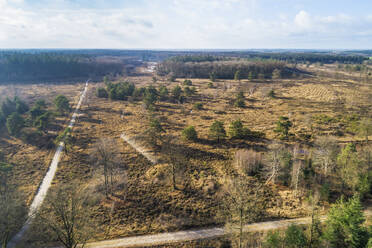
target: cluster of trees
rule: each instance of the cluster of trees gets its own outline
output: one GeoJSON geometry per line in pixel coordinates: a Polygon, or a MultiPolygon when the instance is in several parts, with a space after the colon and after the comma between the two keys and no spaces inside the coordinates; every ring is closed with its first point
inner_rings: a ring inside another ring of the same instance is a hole
{"type": "Polygon", "coordinates": [[[270,60],[264,61],[247,61],[239,60],[223,61],[201,62],[182,62],[175,59],[170,59],[158,64],[157,69],[157,73],[161,76],[165,76],[171,74],[176,77],[191,78],[210,78],[213,82],[217,79],[256,79],[275,78],[282,78],[292,77],[296,70],[287,66],[284,62],[270,60]]]}
{"type": "Polygon", "coordinates": [[[327,219],[323,225],[315,215],[312,218],[311,224],[304,227],[295,225],[291,225],[285,231],[270,231],[265,238],[264,245],[262,246],[269,248],[278,248],[287,247],[298,248],[307,247],[311,248],[330,247],[368,248],[372,247],[372,225],[368,229],[365,225],[365,219],[362,206],[358,197],[353,197],[346,201],[342,198],[332,206],[328,214],[327,219]]]}
{"type": "MultiPolygon", "coordinates": [[[[18,136],[23,128],[27,126],[35,127],[41,131],[46,131],[55,113],[47,110],[46,102],[42,99],[37,100],[31,108],[23,101],[19,97],[14,97],[14,99],[12,100],[8,98],[1,104],[0,117],[0,125],[3,126],[5,125],[7,129],[9,134],[13,136],[18,136]]],[[[54,101],[56,108],[59,114],[67,114],[70,110],[70,105],[68,99],[62,95],[58,95],[54,101]]]]}
{"type": "Polygon", "coordinates": [[[96,92],[96,96],[102,98],[109,98],[113,100],[142,100],[145,105],[147,109],[152,109],[157,101],[170,101],[178,103],[183,103],[186,99],[186,98],[196,94],[196,88],[193,86],[189,87],[190,83],[192,85],[191,80],[185,80],[184,87],[177,85],[169,90],[166,86],[162,85],[156,88],[152,84],[147,87],[143,87],[137,88],[133,83],[127,82],[112,83],[110,82],[106,83],[106,88],[99,87],[96,92]]]}
{"type": "MultiPolygon", "coordinates": [[[[244,139],[264,137],[262,133],[252,131],[243,125],[242,121],[238,119],[230,122],[227,132],[223,122],[219,121],[214,121],[210,127],[209,132],[209,136],[210,138],[219,142],[228,137],[231,139],[244,139]]],[[[193,141],[198,141],[198,134],[194,126],[189,126],[182,130],[181,136],[186,140],[193,141]]]]}
{"type": "Polygon", "coordinates": [[[110,61],[101,61],[91,57],[69,54],[47,53],[38,53],[0,52],[0,83],[19,81],[51,80],[62,79],[97,77],[103,77],[104,75],[111,74],[115,75],[123,72],[124,67],[122,63],[110,61]]]}
{"type": "Polygon", "coordinates": [[[357,63],[360,64],[368,58],[367,57],[358,55],[340,55],[323,53],[312,53],[314,52],[302,53],[285,52],[281,53],[262,53],[250,54],[247,56],[251,58],[270,59],[284,61],[291,63],[320,63],[329,64],[337,62],[342,63],[348,63],[353,64],[357,63]]]}

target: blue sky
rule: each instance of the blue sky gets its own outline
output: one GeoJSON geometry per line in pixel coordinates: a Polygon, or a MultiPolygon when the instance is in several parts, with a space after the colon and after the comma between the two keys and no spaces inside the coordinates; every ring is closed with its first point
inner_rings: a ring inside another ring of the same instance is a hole
{"type": "Polygon", "coordinates": [[[372,0],[366,0],[240,0],[53,0],[0,0],[0,48],[106,48],[185,49],[198,49],[202,48],[215,49],[285,48],[330,49],[372,49],[372,0]]]}

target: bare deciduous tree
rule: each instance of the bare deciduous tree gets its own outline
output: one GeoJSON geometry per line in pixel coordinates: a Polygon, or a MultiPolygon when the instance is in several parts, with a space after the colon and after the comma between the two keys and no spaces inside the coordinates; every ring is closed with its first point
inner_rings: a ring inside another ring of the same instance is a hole
{"type": "Polygon", "coordinates": [[[333,170],[335,168],[338,150],[337,140],[333,137],[329,137],[321,136],[323,137],[318,137],[315,141],[315,145],[314,160],[315,164],[319,166],[323,172],[324,177],[327,177],[329,172],[333,170]]]}
{"type": "Polygon", "coordinates": [[[240,174],[245,175],[251,176],[257,173],[262,162],[262,157],[260,153],[253,151],[255,150],[250,150],[244,149],[246,150],[238,150],[235,154],[234,161],[234,165],[236,169],[240,174]]]}
{"type": "Polygon", "coordinates": [[[292,186],[293,187],[295,191],[295,195],[297,195],[298,191],[298,187],[300,182],[301,174],[303,167],[303,161],[298,159],[293,163],[292,172],[292,178],[291,182],[292,186]]]}
{"type": "Polygon", "coordinates": [[[56,240],[66,248],[70,248],[83,247],[87,241],[93,234],[94,228],[90,214],[89,208],[85,204],[87,197],[82,191],[77,190],[74,188],[69,188],[63,187],[54,193],[50,193],[44,206],[36,216],[34,223],[35,226],[46,230],[45,236],[43,234],[44,241],[52,241],[56,240]]]}
{"type": "Polygon", "coordinates": [[[173,189],[177,189],[176,182],[176,178],[177,174],[181,174],[184,170],[187,162],[187,160],[182,151],[177,144],[177,140],[169,136],[164,138],[164,141],[161,148],[162,152],[166,155],[166,161],[169,165],[171,168],[170,175],[171,173],[171,178],[173,189]]]}
{"type": "Polygon", "coordinates": [[[267,163],[266,161],[267,169],[267,173],[269,174],[268,179],[267,179],[265,184],[267,184],[270,182],[275,183],[277,178],[279,175],[282,165],[282,160],[283,156],[282,155],[285,148],[283,145],[276,143],[269,145],[270,152],[267,155],[267,163]]]}
{"type": "Polygon", "coordinates": [[[243,231],[245,225],[253,222],[259,219],[262,215],[264,211],[265,205],[263,201],[263,185],[258,182],[255,179],[245,176],[230,177],[226,180],[224,190],[224,204],[223,213],[226,219],[226,228],[231,231],[237,239],[238,243],[236,245],[240,248],[244,246],[245,238],[243,231]]]}
{"type": "Polygon", "coordinates": [[[113,139],[107,138],[100,138],[95,144],[93,148],[92,155],[97,165],[103,169],[104,182],[105,188],[106,197],[113,192],[113,183],[114,185],[113,179],[115,170],[118,166],[119,162],[118,153],[117,143],[113,139]]]}

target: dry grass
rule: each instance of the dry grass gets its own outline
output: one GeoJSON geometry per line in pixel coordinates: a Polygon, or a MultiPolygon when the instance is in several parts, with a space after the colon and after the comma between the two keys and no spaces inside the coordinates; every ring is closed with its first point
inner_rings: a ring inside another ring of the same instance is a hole
{"type": "MultiPolygon", "coordinates": [[[[70,153],[63,156],[54,182],[55,186],[77,179],[83,184],[92,187],[92,206],[95,210],[95,217],[101,224],[97,238],[101,239],[212,225],[222,223],[218,217],[220,196],[219,189],[227,172],[231,172],[233,154],[240,149],[252,149],[259,152],[265,152],[267,144],[278,138],[273,131],[276,122],[280,116],[288,116],[295,125],[291,131],[295,136],[287,143],[304,142],[299,133],[311,134],[310,123],[312,123],[314,132],[319,135],[337,131],[339,127],[338,123],[326,124],[318,124],[313,122],[311,116],[323,114],[333,117],[353,113],[362,107],[371,109],[372,104],[370,98],[371,88],[367,85],[351,81],[319,78],[309,78],[298,80],[279,80],[262,82],[236,81],[228,80],[215,83],[216,88],[207,88],[208,80],[192,79],[193,84],[197,89],[197,95],[188,98],[186,103],[157,102],[155,114],[160,120],[168,135],[178,137],[187,161],[184,174],[178,178],[178,190],[172,190],[167,175],[169,168],[167,164],[153,165],[120,138],[122,131],[132,137],[141,136],[146,129],[148,114],[140,102],[117,101],[95,98],[94,93],[95,88],[103,84],[90,84],[89,105],[83,104],[82,113],[73,131],[75,142],[70,153]],[[120,152],[121,162],[117,174],[117,185],[114,196],[104,200],[100,189],[102,182],[91,158],[91,146],[101,137],[108,137],[116,139],[120,152]],[[266,138],[259,140],[235,141],[227,140],[218,144],[210,141],[208,137],[209,128],[214,120],[224,121],[226,130],[231,120],[241,119],[250,130],[265,132],[266,138]],[[199,142],[185,142],[180,139],[182,129],[192,124],[198,132],[199,142]],[[247,108],[237,108],[231,105],[231,100],[239,90],[244,90],[247,108]],[[203,103],[203,110],[194,110],[193,105],[197,102],[203,103]],[[274,88],[276,98],[267,97],[267,91],[274,88]],[[250,96],[249,89],[252,85],[256,85],[255,91],[250,96]],[[127,181],[127,191],[122,184],[127,181]],[[342,100],[344,105],[340,106],[342,100]]],[[[36,189],[50,161],[51,151],[46,151],[22,144],[19,140],[8,137],[2,140],[1,145],[8,144],[7,156],[19,164],[16,179],[29,194],[36,189]]],[[[266,197],[269,208],[266,218],[295,217],[307,214],[307,208],[304,198],[296,198],[289,187],[271,186],[266,189],[266,197]]],[[[81,85],[26,85],[19,88],[27,100],[32,102],[41,96],[49,102],[58,94],[64,94],[76,101],[81,85]]],[[[129,78],[137,87],[152,84],[152,76],[129,78]]],[[[183,79],[172,83],[160,80],[156,84],[171,88],[178,84],[182,85],[183,79]]],[[[354,139],[351,134],[346,133],[341,139],[354,139]]],[[[159,151],[157,156],[163,157],[159,151]]]]}

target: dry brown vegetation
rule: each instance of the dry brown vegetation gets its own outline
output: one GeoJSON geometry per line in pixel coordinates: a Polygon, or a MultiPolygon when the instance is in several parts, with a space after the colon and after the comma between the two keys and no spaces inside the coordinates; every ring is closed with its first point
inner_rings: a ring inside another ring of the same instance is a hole
{"type": "MultiPolygon", "coordinates": [[[[55,187],[78,179],[82,185],[90,188],[90,205],[94,211],[93,217],[101,223],[96,238],[102,239],[214,225],[224,223],[219,217],[221,197],[221,190],[225,175],[233,173],[234,154],[239,150],[246,149],[260,153],[266,152],[269,144],[279,139],[274,130],[279,116],[288,116],[294,125],[290,130],[291,135],[286,142],[288,146],[299,143],[305,147],[318,136],[330,134],[337,135],[338,142],[355,140],[353,132],[353,116],[367,116],[372,106],[371,97],[371,84],[349,80],[319,77],[314,76],[310,78],[256,81],[241,80],[241,81],[226,80],[215,82],[213,88],[208,87],[209,80],[201,79],[193,79],[191,84],[197,88],[197,94],[186,98],[186,102],[182,104],[158,101],[155,105],[156,110],[153,114],[159,119],[168,136],[174,137],[178,140],[177,147],[184,156],[184,169],[178,177],[176,190],[172,189],[169,174],[170,169],[161,149],[155,152],[162,162],[154,165],[119,137],[124,131],[128,136],[140,139],[147,128],[149,113],[140,101],[114,101],[94,96],[95,89],[104,84],[100,83],[90,85],[87,103],[83,105],[80,116],[73,130],[74,142],[69,153],[63,155],[54,183],[55,187]],[[120,159],[114,174],[114,187],[112,195],[105,199],[103,178],[95,166],[91,156],[95,143],[101,138],[114,139],[117,145],[117,155],[120,159]],[[227,130],[231,121],[241,119],[243,124],[251,130],[265,133],[265,138],[246,140],[233,140],[227,139],[219,143],[209,140],[209,128],[215,120],[223,121],[227,130]],[[181,140],[181,130],[190,125],[195,127],[198,134],[198,142],[193,142],[181,140]],[[231,101],[239,91],[244,91],[246,108],[235,108],[231,101]],[[203,103],[203,108],[199,111],[194,109],[194,103],[203,103]],[[268,93],[273,88],[276,97],[269,97],[268,93]]],[[[27,194],[29,202],[49,164],[54,150],[42,149],[23,143],[18,139],[6,136],[1,138],[1,147],[10,162],[16,165],[14,179],[27,194]]],[[[268,208],[263,219],[304,216],[309,210],[304,195],[296,192],[289,186],[269,184],[265,186],[264,197],[268,208]]],[[[18,85],[6,88],[1,86],[0,91],[19,95],[29,103],[43,97],[50,103],[57,94],[65,94],[71,101],[76,102],[83,85],[66,85],[18,85]]],[[[126,78],[138,87],[152,84],[156,86],[164,85],[170,89],[177,85],[182,85],[183,79],[172,82],[160,78],[155,84],[150,76],[132,77],[126,78]]],[[[58,119],[61,128],[66,119],[58,119]]]]}

